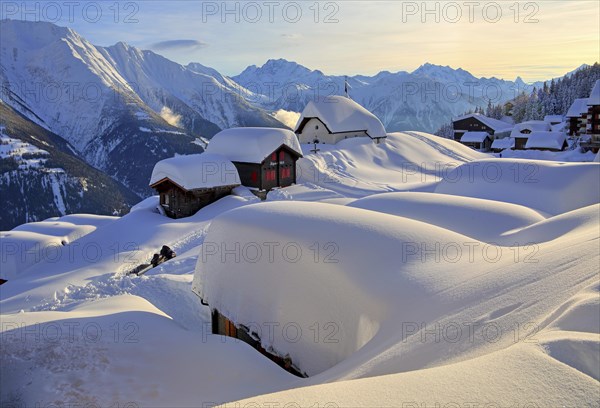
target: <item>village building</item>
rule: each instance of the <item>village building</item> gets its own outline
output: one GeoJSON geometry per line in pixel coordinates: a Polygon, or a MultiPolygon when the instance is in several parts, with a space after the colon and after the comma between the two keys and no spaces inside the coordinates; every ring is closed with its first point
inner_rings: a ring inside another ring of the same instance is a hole
{"type": "Polygon", "coordinates": [[[386,131],[382,123],[376,116],[348,97],[340,96],[329,96],[316,101],[310,101],[303,111],[295,128],[295,132],[301,144],[335,144],[345,139],[360,137],[370,138],[378,143],[387,136],[386,131]]]}
{"type": "Polygon", "coordinates": [[[492,143],[491,147],[491,151],[494,153],[500,153],[505,150],[508,149],[514,149],[515,145],[515,141],[513,138],[509,137],[504,137],[506,138],[499,139],[495,139],[492,143]]]}
{"type": "Polygon", "coordinates": [[[568,146],[565,133],[561,132],[543,131],[534,131],[528,135],[527,141],[525,145],[525,149],[531,150],[558,151],[564,151],[568,146]]]}
{"type": "Polygon", "coordinates": [[[468,132],[485,132],[489,135],[490,141],[500,137],[504,134],[508,134],[514,125],[500,120],[487,117],[477,113],[472,113],[453,119],[454,139],[455,141],[462,142],[463,135],[468,132]]]}
{"type": "Polygon", "coordinates": [[[302,151],[295,133],[289,130],[274,128],[232,128],[220,132],[211,139],[206,149],[207,153],[220,155],[230,160],[236,168],[240,178],[241,184],[254,190],[265,192],[277,187],[286,187],[296,183],[297,174],[296,169],[296,162],[302,155],[302,151]]]}
{"type": "Polygon", "coordinates": [[[600,150],[600,80],[597,80],[588,99],[587,104],[588,111],[587,112],[586,135],[590,136],[586,142],[581,144],[582,147],[597,152],[600,150]]]}
{"type": "Polygon", "coordinates": [[[160,161],[154,167],[151,178],[150,187],[156,190],[160,198],[159,208],[169,217],[177,219],[194,215],[200,209],[230,194],[233,189],[241,184],[237,170],[232,162],[218,155],[204,153],[194,155],[178,156],[160,161]]]}
{"type": "Polygon", "coordinates": [[[579,98],[574,101],[571,105],[566,115],[568,128],[568,136],[579,136],[585,134],[586,130],[587,123],[588,105],[588,98],[579,98]]]}
{"type": "Polygon", "coordinates": [[[464,145],[480,151],[485,152],[489,151],[492,144],[492,140],[490,134],[483,131],[477,132],[467,132],[462,135],[460,142],[464,145]]]}
{"type": "Polygon", "coordinates": [[[530,134],[534,132],[549,132],[552,130],[550,124],[544,121],[527,121],[515,125],[515,126],[511,132],[510,137],[515,141],[514,150],[522,150],[526,149],[526,145],[530,134]]]}

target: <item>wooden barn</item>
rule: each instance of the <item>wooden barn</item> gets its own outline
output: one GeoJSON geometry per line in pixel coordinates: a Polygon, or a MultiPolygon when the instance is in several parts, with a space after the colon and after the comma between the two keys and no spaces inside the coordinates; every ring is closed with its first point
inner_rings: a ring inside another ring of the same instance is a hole
{"type": "Polygon", "coordinates": [[[467,132],[462,135],[460,142],[464,145],[480,151],[485,152],[489,151],[492,144],[492,140],[490,135],[486,132],[483,131],[479,132],[467,132]]]}
{"type": "Polygon", "coordinates": [[[515,140],[510,137],[504,137],[506,138],[499,139],[495,139],[492,144],[491,147],[491,151],[494,153],[500,153],[505,150],[509,149],[514,149],[515,145],[515,140]]]}
{"type": "Polygon", "coordinates": [[[468,132],[486,132],[492,141],[497,133],[509,132],[513,125],[506,122],[484,116],[485,115],[474,113],[459,117],[453,120],[454,140],[460,142],[464,134],[468,132]]]}
{"type": "MultiPolygon", "coordinates": [[[[275,363],[289,372],[299,377],[307,378],[307,375],[299,370],[294,364],[289,356],[281,357],[271,350],[267,350],[263,347],[258,333],[252,331],[250,328],[243,325],[236,325],[224,315],[215,309],[211,309],[211,318],[212,334],[226,336],[240,340],[248,344],[275,363]]],[[[203,304],[207,303],[202,300],[203,304]]]]}
{"type": "Polygon", "coordinates": [[[233,163],[218,155],[204,153],[195,155],[179,156],[157,162],[155,166],[151,178],[150,187],[156,190],[160,197],[160,207],[168,217],[177,219],[194,215],[200,209],[230,194],[233,189],[241,184],[239,176],[233,163]]]}
{"type": "Polygon", "coordinates": [[[223,131],[214,136],[209,143],[206,152],[213,154],[217,154],[228,158],[237,169],[242,185],[260,191],[268,191],[277,187],[286,187],[296,183],[297,172],[296,167],[297,160],[303,155],[296,135],[290,130],[271,128],[231,128],[223,131]]]}
{"type": "Polygon", "coordinates": [[[376,116],[348,97],[338,96],[328,96],[308,103],[303,112],[296,126],[295,131],[301,144],[335,144],[345,139],[360,137],[369,138],[378,143],[388,136],[382,123],[376,116]]]}

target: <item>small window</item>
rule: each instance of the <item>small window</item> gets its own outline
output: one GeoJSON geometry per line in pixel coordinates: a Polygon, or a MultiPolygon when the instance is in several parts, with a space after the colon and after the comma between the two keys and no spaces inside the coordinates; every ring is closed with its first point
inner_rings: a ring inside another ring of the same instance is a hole
{"type": "Polygon", "coordinates": [[[319,128],[318,124],[317,126],[316,124],[315,129],[318,130],[319,128]]]}

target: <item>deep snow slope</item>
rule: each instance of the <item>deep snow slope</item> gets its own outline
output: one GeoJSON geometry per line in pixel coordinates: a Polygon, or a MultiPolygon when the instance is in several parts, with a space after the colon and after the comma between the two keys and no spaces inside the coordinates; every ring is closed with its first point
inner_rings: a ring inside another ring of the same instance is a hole
{"type": "Polygon", "coordinates": [[[482,198],[524,205],[534,209],[555,215],[593,204],[597,203],[600,196],[600,167],[595,163],[566,163],[542,161],[515,159],[508,160],[500,159],[488,159],[464,164],[452,170],[436,188],[435,192],[445,194],[482,198]],[[535,194],[530,193],[535,190],[535,194]]]}
{"type": "Polygon", "coordinates": [[[319,152],[314,153],[314,145],[307,144],[301,145],[305,156],[298,161],[298,179],[300,183],[311,183],[349,197],[360,197],[371,194],[392,191],[425,190],[431,191],[441,179],[459,165],[475,160],[492,157],[486,154],[477,152],[454,141],[420,132],[389,133],[386,140],[377,145],[368,138],[359,138],[344,140],[335,145],[318,145],[319,152]]]}

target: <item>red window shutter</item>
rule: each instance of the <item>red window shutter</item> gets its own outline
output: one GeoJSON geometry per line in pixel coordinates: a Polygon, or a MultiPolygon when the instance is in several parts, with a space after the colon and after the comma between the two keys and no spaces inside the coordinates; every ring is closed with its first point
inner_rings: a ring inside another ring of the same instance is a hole
{"type": "Polygon", "coordinates": [[[281,151],[279,154],[279,160],[282,161],[285,159],[285,155],[284,151],[281,151]]]}
{"type": "Polygon", "coordinates": [[[274,161],[278,160],[277,159],[277,155],[276,152],[273,152],[271,156],[271,160],[274,161]]]}
{"type": "Polygon", "coordinates": [[[256,182],[258,181],[258,176],[257,171],[253,171],[251,174],[251,181],[255,183],[256,182]]]}

